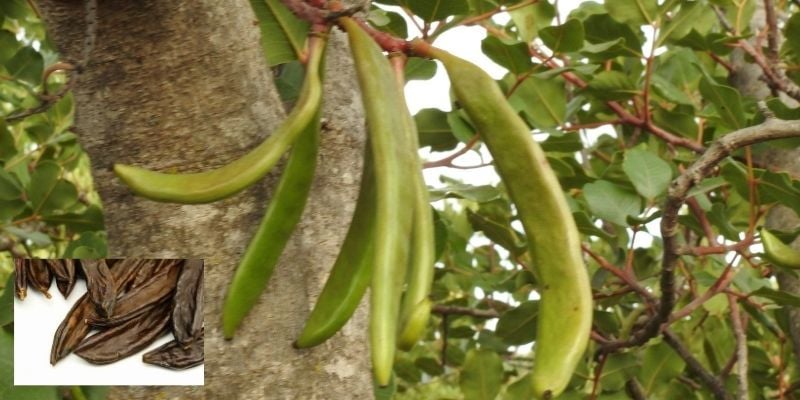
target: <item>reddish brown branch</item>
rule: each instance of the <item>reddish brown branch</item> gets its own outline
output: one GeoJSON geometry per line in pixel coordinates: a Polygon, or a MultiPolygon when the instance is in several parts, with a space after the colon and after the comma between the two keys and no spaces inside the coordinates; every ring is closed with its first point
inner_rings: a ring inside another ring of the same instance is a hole
{"type": "Polygon", "coordinates": [[[728,134],[714,142],[689,168],[673,181],[670,186],[661,221],[661,232],[663,243],[661,276],[660,280],[661,296],[658,311],[641,329],[637,331],[626,341],[619,341],[601,346],[599,352],[604,353],[617,351],[624,348],[642,345],[658,334],[663,324],[669,320],[675,300],[675,281],[674,272],[679,262],[680,251],[678,219],[679,211],[686,200],[689,190],[698,184],[706,177],[711,174],[717,165],[739,148],[766,141],[792,137],[800,137],[800,121],[787,121],[770,118],[761,124],[741,129],[728,134]]]}

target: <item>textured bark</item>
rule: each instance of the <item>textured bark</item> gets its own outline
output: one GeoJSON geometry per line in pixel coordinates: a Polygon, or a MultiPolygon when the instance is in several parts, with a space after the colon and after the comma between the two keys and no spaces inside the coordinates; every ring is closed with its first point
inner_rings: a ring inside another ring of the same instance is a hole
{"type": "MultiPolygon", "coordinates": [[[[233,341],[223,341],[219,327],[221,304],[237,261],[259,221],[278,174],[231,198],[207,205],[179,205],[158,203],[131,196],[110,171],[115,161],[162,170],[197,171],[219,166],[243,154],[276,127],[285,115],[260,50],[258,28],[247,1],[223,2],[208,0],[182,1],[101,1],[97,14],[97,40],[89,63],[74,92],[77,108],[75,125],[79,129],[81,143],[90,155],[94,180],[104,205],[111,257],[170,257],[205,258],[206,274],[205,387],[152,387],[114,388],[110,399],[313,399],[370,398],[372,391],[366,347],[364,306],[342,333],[316,350],[298,351],[290,347],[319,291],[348,225],[358,185],[364,131],[360,101],[342,35],[335,32],[328,54],[326,86],[325,125],[318,173],[303,220],[294,234],[264,296],[233,341]]],[[[84,2],[48,0],[36,3],[63,58],[78,61],[84,40],[84,2]]]]}

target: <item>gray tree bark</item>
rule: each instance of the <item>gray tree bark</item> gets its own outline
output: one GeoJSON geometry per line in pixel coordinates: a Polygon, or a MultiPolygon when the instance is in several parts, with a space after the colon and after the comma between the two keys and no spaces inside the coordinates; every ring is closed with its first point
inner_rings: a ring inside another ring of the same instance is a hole
{"type": "MultiPolygon", "coordinates": [[[[332,35],[327,64],[325,118],[320,164],[306,212],[276,270],[266,292],[233,341],[223,341],[219,327],[221,305],[231,275],[261,217],[279,173],[273,173],[263,182],[227,200],[205,205],[180,205],[157,203],[132,196],[111,171],[113,163],[121,162],[161,170],[198,171],[216,167],[236,158],[267,136],[285,116],[259,45],[259,30],[247,1],[221,2],[210,0],[178,1],[102,1],[97,12],[97,37],[88,66],[75,87],[76,121],[81,143],[90,155],[95,185],[103,201],[111,257],[189,257],[206,259],[206,358],[204,387],[148,387],[114,388],[110,399],[321,399],[372,398],[372,387],[366,347],[366,320],[363,306],[340,334],[316,350],[298,351],[290,347],[324,282],[349,222],[358,186],[364,134],[361,105],[344,40],[339,32],[332,35]]],[[[84,46],[86,5],[80,1],[44,0],[36,3],[64,60],[79,60],[84,46]]]]}

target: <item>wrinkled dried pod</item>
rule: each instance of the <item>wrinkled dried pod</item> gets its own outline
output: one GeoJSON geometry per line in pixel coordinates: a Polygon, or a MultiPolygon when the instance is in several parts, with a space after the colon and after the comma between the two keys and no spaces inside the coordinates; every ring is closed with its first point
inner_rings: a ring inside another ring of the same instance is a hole
{"type": "Polygon", "coordinates": [[[20,300],[24,300],[27,294],[27,274],[26,261],[28,261],[24,259],[16,258],[14,259],[15,271],[15,289],[16,295],[20,300]]]}
{"type": "Polygon", "coordinates": [[[70,259],[66,259],[64,260],[47,260],[47,263],[55,278],[57,287],[59,291],[66,299],[73,289],[76,282],[76,270],[75,261],[70,259]]]}
{"type": "Polygon", "coordinates": [[[176,341],[171,341],[143,355],[143,362],[155,365],[170,369],[177,370],[187,369],[202,364],[204,360],[204,341],[202,333],[188,347],[184,347],[176,341]]]}
{"type": "Polygon", "coordinates": [[[55,334],[53,344],[51,349],[50,362],[53,366],[58,361],[70,353],[84,338],[90,332],[91,327],[85,323],[85,318],[92,309],[93,305],[87,293],[82,296],[73,306],[65,318],[59,326],[55,334]]]}
{"type": "Polygon", "coordinates": [[[87,316],[87,322],[94,326],[106,327],[115,326],[135,318],[145,312],[152,312],[152,308],[173,296],[179,273],[179,268],[174,267],[163,270],[158,273],[151,276],[148,280],[126,292],[118,296],[112,315],[108,317],[103,317],[94,312],[87,316]]]}
{"type": "Polygon", "coordinates": [[[203,279],[204,273],[203,260],[188,260],[184,266],[177,283],[177,288],[173,300],[172,323],[174,336],[179,343],[185,346],[192,342],[196,338],[200,336],[203,325],[203,279]]]}
{"type": "Polygon", "coordinates": [[[111,316],[116,299],[117,292],[115,282],[110,270],[104,260],[82,260],[81,263],[87,282],[87,289],[91,300],[94,304],[97,312],[100,316],[105,317],[111,316]]]}
{"type": "Polygon", "coordinates": [[[43,294],[49,299],[51,296],[49,293],[49,288],[52,281],[52,275],[48,266],[46,265],[44,260],[38,259],[29,259],[29,269],[27,274],[28,282],[32,287],[43,294]]]}
{"type": "Polygon", "coordinates": [[[94,364],[109,364],[132,355],[145,348],[164,334],[168,329],[170,317],[170,302],[166,302],[152,311],[142,315],[123,324],[102,331],[85,339],[75,350],[75,354],[94,364]]]}

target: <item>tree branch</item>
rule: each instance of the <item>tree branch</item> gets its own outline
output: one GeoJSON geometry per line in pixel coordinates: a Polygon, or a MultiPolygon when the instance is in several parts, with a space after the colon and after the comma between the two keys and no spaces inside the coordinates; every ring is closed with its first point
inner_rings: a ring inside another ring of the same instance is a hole
{"type": "Polygon", "coordinates": [[[687,197],[688,192],[710,174],[719,163],[739,148],[766,141],[800,136],[800,120],[788,121],[770,118],[761,124],[741,129],[728,134],[714,142],[690,167],[671,183],[661,221],[661,233],[663,241],[662,267],[660,280],[661,294],[658,312],[646,323],[642,329],[634,333],[629,340],[612,342],[601,346],[599,352],[613,352],[624,348],[642,345],[658,334],[662,326],[669,318],[675,302],[674,272],[680,258],[680,245],[678,239],[678,214],[687,197]]]}
{"type": "Polygon", "coordinates": [[[671,330],[667,329],[663,332],[664,341],[685,361],[690,372],[697,376],[704,385],[710,389],[716,400],[730,400],[729,396],[726,394],[724,385],[719,379],[712,374],[697,360],[680,340],[671,330]]]}
{"type": "Polygon", "coordinates": [[[748,360],[747,339],[742,320],[742,316],[738,304],[738,300],[735,296],[728,294],[728,299],[731,310],[731,319],[736,342],[736,351],[738,382],[739,383],[738,396],[738,400],[747,400],[749,391],[748,388],[748,360]]]}
{"type": "Polygon", "coordinates": [[[431,311],[436,314],[443,315],[462,315],[473,316],[471,317],[490,319],[497,318],[501,315],[498,311],[490,309],[477,309],[473,308],[456,306],[434,305],[431,311]]]}

